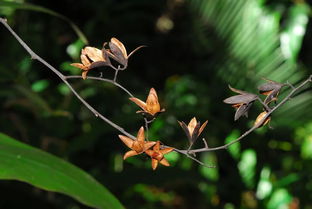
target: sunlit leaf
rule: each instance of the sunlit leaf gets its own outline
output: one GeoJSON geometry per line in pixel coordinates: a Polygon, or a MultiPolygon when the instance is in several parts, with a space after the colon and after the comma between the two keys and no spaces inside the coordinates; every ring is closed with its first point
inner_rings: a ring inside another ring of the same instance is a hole
{"type": "MultiPolygon", "coordinates": [[[[239,143],[235,143],[228,147],[228,151],[234,159],[238,160],[240,156],[241,152],[240,154],[240,143],[238,142],[239,143]]],[[[232,141],[236,139],[240,136],[240,132],[238,130],[234,130],[226,137],[225,142],[226,144],[231,142],[232,141]]]]}
{"type": "Polygon", "coordinates": [[[257,198],[259,199],[263,199],[267,197],[271,194],[272,190],[272,184],[269,179],[271,171],[270,168],[266,167],[263,167],[260,174],[260,179],[258,183],[256,194],[257,198]]]}
{"type": "Polygon", "coordinates": [[[77,59],[79,58],[81,53],[81,49],[84,47],[85,43],[80,39],[78,39],[78,40],[68,46],[66,49],[67,54],[73,59],[77,59]]]}
{"type": "Polygon", "coordinates": [[[246,185],[246,186],[250,188],[254,186],[256,167],[257,160],[256,153],[253,149],[246,149],[248,150],[244,150],[241,156],[241,159],[238,165],[239,171],[242,178],[242,179],[246,185]]]}
{"type": "Polygon", "coordinates": [[[283,209],[288,208],[288,204],[291,202],[292,198],[292,197],[286,189],[282,188],[275,190],[267,205],[267,208],[270,209],[283,209]]]}
{"type": "Polygon", "coordinates": [[[295,62],[302,45],[302,41],[305,34],[306,28],[308,21],[308,17],[310,10],[309,6],[305,4],[294,4],[290,10],[289,13],[288,17],[286,20],[287,23],[284,30],[281,35],[281,48],[283,53],[285,57],[290,58],[295,62]]]}
{"type": "MultiPolygon", "coordinates": [[[[304,71],[298,69],[297,60],[295,63],[292,57],[297,57],[302,44],[302,39],[307,26],[307,7],[305,3],[295,5],[291,10],[284,32],[290,40],[287,45],[281,41],[283,36],[281,32],[282,13],[278,10],[270,10],[264,5],[264,1],[254,0],[238,0],[234,1],[222,0],[191,0],[192,7],[195,14],[201,17],[202,22],[197,24],[202,26],[198,31],[200,37],[206,37],[206,43],[220,43],[214,53],[216,58],[210,61],[209,69],[217,69],[218,76],[235,87],[247,90],[253,88],[260,83],[260,77],[266,77],[283,83],[287,81],[295,83],[303,79],[307,76],[304,71]],[[292,56],[285,56],[283,50],[287,46],[292,56]]],[[[287,103],[282,109],[275,114],[279,124],[285,125],[294,124],[294,120],[302,123],[312,116],[312,111],[303,111],[312,105],[312,95],[311,90],[297,96],[296,101],[287,103]]],[[[285,96],[282,92],[280,97],[285,96]]]]}

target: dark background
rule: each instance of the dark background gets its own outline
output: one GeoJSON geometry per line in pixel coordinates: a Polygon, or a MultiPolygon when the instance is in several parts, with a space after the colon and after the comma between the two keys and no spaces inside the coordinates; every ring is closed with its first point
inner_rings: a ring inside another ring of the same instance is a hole
{"type": "MultiPolygon", "coordinates": [[[[51,10],[67,17],[81,29],[89,41],[89,45],[99,48],[112,37],[116,37],[125,44],[128,52],[140,45],[148,45],[130,57],[128,68],[119,74],[118,82],[143,101],[153,86],[157,90],[161,105],[167,109],[152,125],[149,131],[150,138],[181,149],[187,147],[187,140],[177,120],[188,122],[194,116],[202,122],[208,119],[209,123],[202,135],[211,147],[221,145],[234,139],[250,127],[261,110],[259,103],[253,106],[247,119],[242,117],[238,122],[233,122],[234,110],[221,101],[234,94],[228,89],[228,85],[256,93],[258,85],[265,82],[260,78],[264,77],[281,82],[289,81],[295,85],[311,74],[311,4],[303,1],[211,0],[124,1],[120,0],[65,1],[24,1],[51,10]],[[290,42],[284,42],[286,36],[290,42]]],[[[31,60],[29,56],[8,31],[1,27],[0,32],[0,131],[35,147],[40,148],[67,160],[91,174],[104,185],[128,208],[227,208],[312,208],[312,153],[311,88],[304,89],[272,116],[271,129],[267,126],[256,131],[242,141],[225,150],[200,154],[198,158],[210,165],[217,165],[216,169],[208,169],[177,153],[168,154],[168,159],[172,166],[168,168],[160,166],[156,171],[152,171],[149,158],[144,155],[121,160],[127,149],[118,138],[119,132],[90,113],[51,71],[38,62],[31,60]]],[[[14,6],[0,6],[0,15],[7,18],[10,25],[34,51],[66,75],[80,75],[80,70],[68,65],[79,60],[79,52],[84,45],[66,21],[53,15],[14,6]]],[[[73,86],[85,99],[104,115],[134,135],[143,123],[142,117],[134,112],[139,108],[129,101],[126,94],[111,84],[88,80],[72,80],[73,86]]],[[[65,196],[40,190],[20,182],[0,181],[0,209],[24,208],[69,209],[88,208],[65,196]]],[[[89,75],[112,78],[114,72],[110,69],[103,67],[89,71],[89,75]]],[[[285,87],[278,100],[288,93],[285,87]]],[[[200,139],[194,147],[203,147],[200,139]]]]}

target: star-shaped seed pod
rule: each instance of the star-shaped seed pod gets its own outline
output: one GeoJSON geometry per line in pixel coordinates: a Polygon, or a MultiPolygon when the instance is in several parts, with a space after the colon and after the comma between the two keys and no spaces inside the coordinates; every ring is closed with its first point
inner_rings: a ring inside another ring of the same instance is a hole
{"type": "Polygon", "coordinates": [[[141,113],[145,116],[151,119],[155,118],[157,115],[158,114],[165,111],[165,110],[163,107],[161,110],[157,94],[154,88],[151,88],[148,96],[146,102],[144,102],[141,100],[137,98],[133,97],[129,98],[130,100],[139,106],[142,110],[137,111],[136,113],[141,113]]]}
{"type": "Polygon", "coordinates": [[[268,79],[262,78],[268,82],[264,84],[263,84],[258,87],[259,93],[267,96],[265,100],[264,101],[265,104],[268,104],[272,102],[273,101],[277,101],[277,97],[282,87],[286,85],[281,83],[279,83],[268,79]]]}
{"type": "MultiPolygon", "coordinates": [[[[109,45],[109,49],[105,49],[107,52],[109,57],[110,57],[122,65],[123,67],[118,70],[123,70],[127,68],[128,63],[128,59],[129,59],[131,55],[144,46],[140,46],[135,49],[128,55],[125,47],[122,42],[121,42],[116,38],[113,37],[108,44],[109,45]]],[[[104,43],[104,49],[107,44],[106,43],[108,42],[104,43]]]]}
{"type": "Polygon", "coordinates": [[[187,126],[182,120],[182,122],[178,121],[180,125],[186,134],[188,139],[189,139],[190,144],[193,144],[202,132],[203,130],[206,126],[208,122],[208,120],[207,120],[201,125],[199,121],[198,122],[194,116],[190,121],[187,126]]]}
{"type": "Polygon", "coordinates": [[[239,95],[232,96],[224,100],[223,102],[227,104],[231,104],[232,106],[232,107],[236,108],[236,112],[234,117],[234,121],[238,120],[242,115],[246,115],[244,116],[248,117],[248,111],[252,105],[253,103],[258,97],[257,95],[240,90],[233,88],[230,86],[229,85],[230,90],[239,94],[239,95]]]}
{"type": "Polygon", "coordinates": [[[110,62],[107,55],[105,51],[98,49],[94,47],[85,47],[85,48],[81,50],[81,57],[80,55],[81,61],[83,63],[72,63],[71,65],[78,68],[82,69],[82,78],[85,79],[89,70],[96,67],[110,65],[110,62]]]}
{"type": "Polygon", "coordinates": [[[263,121],[262,122],[263,118],[267,115],[267,112],[265,111],[263,112],[261,112],[257,117],[254,123],[254,126],[258,126],[258,128],[259,128],[269,123],[271,119],[271,116],[269,116],[263,121]],[[261,125],[260,123],[261,121],[261,125]]]}
{"type": "Polygon", "coordinates": [[[123,135],[118,135],[119,137],[123,142],[123,143],[131,149],[131,151],[126,152],[123,158],[125,160],[126,158],[140,154],[145,151],[149,149],[154,145],[157,143],[153,141],[145,141],[144,129],[143,126],[139,129],[137,136],[137,139],[135,140],[123,135]]]}
{"type": "Polygon", "coordinates": [[[164,155],[168,153],[173,151],[175,149],[173,148],[167,148],[161,149],[160,146],[160,141],[157,141],[153,148],[154,149],[149,149],[144,152],[151,157],[152,161],[152,169],[155,170],[157,168],[158,164],[159,163],[165,166],[170,166],[169,162],[165,159],[164,155]]]}

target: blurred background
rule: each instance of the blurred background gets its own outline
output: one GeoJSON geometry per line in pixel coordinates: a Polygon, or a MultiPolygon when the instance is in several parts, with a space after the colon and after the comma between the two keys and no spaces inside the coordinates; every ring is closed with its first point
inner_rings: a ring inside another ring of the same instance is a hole
{"type": "MultiPolygon", "coordinates": [[[[88,45],[101,48],[103,43],[115,37],[124,43],[129,52],[140,45],[148,45],[130,57],[129,68],[119,74],[118,81],[137,97],[145,101],[149,88],[154,87],[166,112],[160,115],[150,127],[149,138],[181,149],[187,148],[188,142],[177,120],[188,122],[194,116],[201,121],[210,120],[202,135],[211,147],[222,145],[233,140],[250,127],[262,108],[258,103],[253,106],[248,118],[234,122],[234,109],[221,101],[234,94],[228,89],[228,84],[236,88],[256,93],[258,85],[264,83],[263,77],[277,81],[297,84],[311,74],[312,60],[312,47],[311,2],[300,0],[163,0],[156,1],[134,0],[53,1],[45,0],[0,0],[0,15],[7,18],[10,25],[34,51],[66,75],[80,75],[81,71],[68,64],[80,61],[79,52],[86,44],[83,36],[73,29],[69,21],[77,25],[88,40],[88,45]]],[[[21,141],[54,154],[76,165],[89,173],[104,185],[128,208],[158,209],[163,208],[191,209],[222,208],[226,209],[243,208],[294,209],[301,208],[312,209],[312,94],[311,87],[304,89],[272,116],[271,128],[264,126],[227,150],[199,154],[197,158],[210,165],[217,165],[215,169],[206,168],[177,153],[168,154],[167,158],[172,166],[168,168],[160,166],[156,171],[152,171],[149,158],[142,155],[122,161],[122,156],[129,149],[117,138],[119,132],[97,118],[78,101],[58,77],[40,63],[32,60],[26,52],[2,25],[0,31],[0,131],[21,141]]],[[[76,79],[71,81],[75,89],[99,111],[134,135],[143,123],[142,116],[134,113],[139,108],[128,100],[128,95],[111,84],[97,81],[76,79]]],[[[24,183],[12,181],[0,181],[0,209],[30,208],[35,209],[83,209],[87,207],[66,196],[37,189],[24,183]]],[[[103,67],[91,71],[88,75],[112,78],[114,72],[110,69],[103,67]]],[[[202,141],[198,140],[194,147],[203,147],[202,141]]],[[[289,92],[284,89],[279,100],[289,92]]]]}

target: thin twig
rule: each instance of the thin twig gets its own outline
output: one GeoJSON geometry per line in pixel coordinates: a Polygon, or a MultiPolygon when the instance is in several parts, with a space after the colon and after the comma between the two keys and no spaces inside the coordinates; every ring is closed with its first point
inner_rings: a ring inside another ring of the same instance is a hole
{"type": "MultiPolygon", "coordinates": [[[[205,152],[226,149],[233,144],[238,142],[244,138],[256,129],[260,127],[264,122],[271,114],[285,103],[300,89],[308,83],[312,81],[312,75],[310,75],[309,78],[304,81],[296,87],[289,85],[292,89],[292,90],[281,102],[271,109],[259,99],[259,100],[264,106],[267,112],[267,114],[256,124],[236,139],[224,145],[218,147],[210,148],[208,147],[207,143],[204,139],[204,147],[202,148],[190,150],[191,146],[187,150],[173,149],[177,152],[185,155],[189,158],[195,161],[201,165],[209,168],[213,168],[215,166],[208,166],[199,160],[189,154],[195,155],[195,153],[205,152]]],[[[30,49],[28,45],[17,35],[7,23],[5,19],[0,18],[0,22],[4,25],[15,38],[30,55],[32,59],[38,60],[40,62],[53,72],[64,82],[77,98],[81,101],[83,105],[91,111],[95,116],[100,118],[107,123],[125,135],[135,140],[136,138],[121,127],[116,124],[101,114],[96,110],[80,96],[67,80],[68,79],[77,78],[81,78],[81,76],[65,76],[59,71],[44,60],[30,49]]],[[[133,97],[133,95],[125,88],[116,82],[117,76],[119,70],[123,70],[125,67],[122,68],[118,67],[119,68],[111,67],[116,70],[113,80],[97,77],[87,77],[90,79],[99,80],[111,83],[125,91],[129,96],[133,97]]],[[[148,124],[153,121],[144,120],[148,130],[148,124]]],[[[169,147],[164,145],[163,147],[169,147]]]]}
{"type": "Polygon", "coordinates": [[[287,79],[287,82],[284,84],[292,88],[292,89],[296,89],[295,88],[287,79]]]}
{"type": "Polygon", "coordinates": [[[48,63],[34,52],[12,29],[7,23],[5,19],[1,18],[0,17],[0,21],[9,31],[22,46],[30,55],[32,59],[37,60],[40,62],[56,74],[68,87],[79,100],[92,112],[95,116],[100,118],[113,127],[118,130],[125,135],[133,139],[137,139],[135,137],[126,131],[121,127],[110,120],[101,114],[96,110],[79,95],[76,91],[66,79],[66,77],[59,71],[48,63]]]}
{"type": "Polygon", "coordinates": [[[206,140],[204,139],[206,138],[201,139],[203,140],[205,148],[209,148],[206,140]]]}
{"type": "MultiPolygon", "coordinates": [[[[199,164],[205,167],[210,168],[214,168],[217,166],[211,165],[207,165],[201,161],[194,157],[184,152],[182,151],[184,150],[175,149],[173,150],[181,154],[185,155],[189,158],[193,160],[199,164]]],[[[167,146],[162,146],[165,148],[170,148],[167,146]]]]}
{"type": "Polygon", "coordinates": [[[271,108],[266,104],[262,101],[260,97],[257,97],[257,99],[264,107],[267,112],[270,111],[271,108]]]}
{"type": "Polygon", "coordinates": [[[187,154],[205,152],[214,151],[224,149],[226,149],[233,144],[238,142],[242,139],[248,135],[256,129],[260,127],[267,118],[275,111],[290,99],[297,91],[310,82],[312,82],[312,76],[311,74],[308,78],[299,85],[297,87],[293,88],[291,92],[279,103],[273,108],[269,111],[267,113],[259,122],[244,133],[236,139],[232,141],[227,144],[217,147],[212,148],[208,148],[206,147],[197,149],[189,150],[178,150],[176,149],[177,152],[187,155],[187,154]]]}
{"type": "Polygon", "coordinates": [[[144,117],[145,126],[146,134],[146,138],[148,141],[149,135],[148,136],[149,131],[149,125],[148,127],[149,123],[146,117],[144,117]]]}
{"type": "MultiPolygon", "coordinates": [[[[132,93],[131,93],[124,87],[118,83],[113,81],[113,80],[100,77],[97,77],[87,76],[87,79],[96,80],[107,82],[112,84],[118,87],[127,93],[130,97],[134,97],[132,93]]],[[[63,76],[67,79],[79,79],[83,77],[81,76],[76,75],[72,76],[63,76]]]]}
{"type": "Polygon", "coordinates": [[[115,72],[113,81],[116,82],[118,73],[120,69],[120,65],[119,64],[117,69],[115,69],[115,72]]]}

